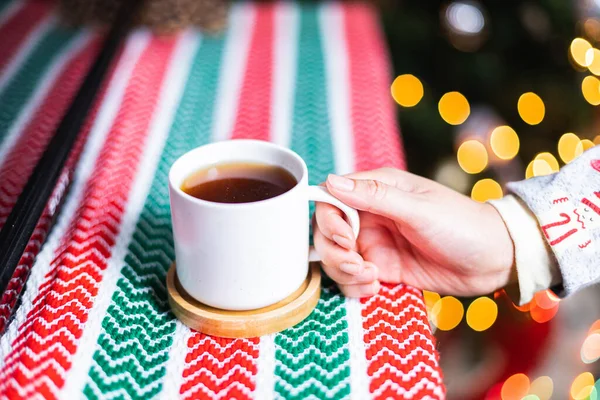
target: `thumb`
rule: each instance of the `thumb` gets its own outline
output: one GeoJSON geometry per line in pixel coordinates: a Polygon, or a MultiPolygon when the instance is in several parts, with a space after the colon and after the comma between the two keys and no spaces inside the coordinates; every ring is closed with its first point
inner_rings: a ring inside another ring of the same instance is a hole
{"type": "Polygon", "coordinates": [[[417,217],[422,206],[413,193],[403,191],[395,187],[374,179],[354,179],[330,174],[327,179],[327,187],[331,194],[349,206],[360,210],[383,216],[387,218],[409,222],[417,217]]]}

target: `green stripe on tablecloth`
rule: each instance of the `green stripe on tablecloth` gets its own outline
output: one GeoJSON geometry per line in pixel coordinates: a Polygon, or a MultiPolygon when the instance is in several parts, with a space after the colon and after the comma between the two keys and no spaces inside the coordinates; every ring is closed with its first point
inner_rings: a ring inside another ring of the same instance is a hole
{"type": "Polygon", "coordinates": [[[130,399],[151,399],[161,391],[166,362],[176,326],[173,314],[169,310],[165,285],[166,273],[174,257],[168,187],[168,173],[170,167],[176,159],[189,150],[210,141],[214,103],[219,75],[224,39],[207,37],[203,39],[193,61],[189,77],[148,196],[129,246],[121,276],[104,320],[98,342],[99,349],[95,352],[84,394],[89,398],[96,398],[94,387],[101,392],[103,397],[126,393],[130,399]]]}
{"type": "Polygon", "coordinates": [[[77,31],[64,29],[59,27],[54,27],[45,34],[18,70],[18,71],[10,80],[0,94],[0,144],[12,125],[34,91],[39,85],[41,79],[53,60],[72,39],[77,31]]]}
{"type": "MultiPolygon", "coordinates": [[[[332,287],[325,287],[315,311],[305,320],[295,327],[286,330],[275,337],[276,355],[275,378],[275,390],[279,397],[290,399],[304,399],[312,395],[317,398],[343,398],[348,396],[350,392],[349,378],[350,374],[347,323],[343,297],[332,287]]],[[[328,173],[334,172],[334,165],[330,123],[328,113],[325,63],[316,5],[301,6],[301,11],[296,88],[291,146],[307,163],[309,171],[309,180],[311,184],[317,184],[325,180],[328,173]]]]}

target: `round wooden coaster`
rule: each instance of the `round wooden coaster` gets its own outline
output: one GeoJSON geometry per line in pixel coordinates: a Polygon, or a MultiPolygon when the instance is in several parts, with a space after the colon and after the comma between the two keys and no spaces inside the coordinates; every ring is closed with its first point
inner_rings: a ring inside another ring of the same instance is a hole
{"type": "Polygon", "coordinates": [[[315,263],[311,264],[307,278],[301,286],[292,294],[283,300],[273,305],[255,310],[243,311],[231,311],[214,308],[199,302],[186,293],[181,286],[177,277],[175,263],[170,268],[167,275],[167,285],[169,302],[173,312],[183,323],[191,328],[209,335],[231,338],[241,338],[256,337],[281,331],[297,324],[306,318],[316,306],[320,296],[321,273],[319,265],[315,263]]]}

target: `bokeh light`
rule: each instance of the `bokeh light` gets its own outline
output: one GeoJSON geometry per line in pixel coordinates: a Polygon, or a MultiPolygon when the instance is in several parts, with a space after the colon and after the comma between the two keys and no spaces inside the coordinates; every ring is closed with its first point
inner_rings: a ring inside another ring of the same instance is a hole
{"type": "Polygon", "coordinates": [[[588,66],[589,71],[595,75],[600,75],[600,50],[599,50],[595,48],[591,48],[593,49],[589,49],[586,53],[586,62],[588,66]]]}
{"type": "Polygon", "coordinates": [[[405,74],[397,77],[393,82],[391,86],[391,94],[395,101],[400,105],[404,107],[412,107],[419,103],[423,96],[424,92],[423,86],[420,80],[415,76],[411,74],[405,74]]]}
{"type": "Polygon", "coordinates": [[[548,152],[543,152],[536,155],[535,159],[539,160],[543,160],[547,162],[553,172],[558,172],[558,171],[560,167],[558,161],[554,155],[548,152]]]}
{"type": "Polygon", "coordinates": [[[547,310],[554,308],[560,300],[552,291],[548,290],[544,290],[536,293],[534,296],[535,303],[540,307],[547,310]]]}
{"type": "Polygon", "coordinates": [[[467,323],[474,331],[482,331],[486,330],[492,326],[496,320],[498,313],[497,303],[488,297],[479,297],[472,302],[467,309],[466,318],[467,323]]]}
{"type": "Polygon", "coordinates": [[[584,67],[589,67],[588,61],[592,61],[586,57],[588,50],[592,49],[591,44],[586,40],[582,38],[576,38],[571,42],[570,49],[570,53],[571,57],[579,66],[584,67]]]}
{"type": "Polygon", "coordinates": [[[448,331],[454,329],[461,321],[464,315],[464,309],[462,303],[454,297],[450,296],[445,296],[436,302],[432,310],[432,313],[435,317],[431,320],[437,327],[439,329],[443,331],[448,331]]]}
{"type": "Polygon", "coordinates": [[[471,194],[471,199],[481,202],[485,202],[492,199],[498,199],[502,197],[503,193],[501,185],[493,179],[486,178],[476,182],[472,189],[471,194]]]}
{"type": "Polygon", "coordinates": [[[560,137],[558,144],[558,153],[563,162],[568,163],[572,161],[576,157],[576,153],[577,147],[580,141],[579,137],[573,133],[565,133],[560,137]]]}
{"type": "Polygon", "coordinates": [[[529,378],[524,374],[521,373],[510,376],[504,383],[501,390],[501,400],[520,400],[528,394],[530,387],[530,383],[529,378]]]}
{"type": "Polygon", "coordinates": [[[541,98],[536,94],[532,92],[528,92],[521,95],[519,99],[517,104],[518,112],[523,121],[530,125],[536,125],[540,123],[543,119],[545,115],[545,106],[541,98]]]}
{"type": "Polygon", "coordinates": [[[529,163],[526,169],[526,178],[528,179],[532,177],[545,176],[554,173],[558,171],[558,166],[556,162],[556,166],[552,160],[547,160],[546,157],[542,157],[538,158],[537,157],[529,163]]]}
{"type": "Polygon", "coordinates": [[[485,146],[480,142],[476,140],[467,140],[461,144],[457,152],[457,157],[460,167],[466,172],[472,174],[478,173],[484,170],[488,163],[488,155],[485,146]]]}
{"type": "Polygon", "coordinates": [[[435,305],[440,299],[441,298],[439,294],[438,293],[429,291],[423,290],[423,295],[424,301],[428,315],[429,319],[432,320],[436,318],[436,316],[433,312],[433,309],[435,305]]]}
{"type": "Polygon", "coordinates": [[[439,102],[438,107],[439,112],[443,120],[449,124],[454,125],[460,125],[467,119],[470,113],[470,105],[466,98],[460,92],[448,92],[442,96],[439,102]]]}
{"type": "Polygon", "coordinates": [[[593,142],[595,145],[599,145],[600,143],[600,135],[598,135],[594,138],[593,142]]]}
{"type": "Polygon", "coordinates": [[[559,307],[559,301],[553,301],[547,293],[542,292],[541,296],[539,293],[535,295],[530,304],[530,308],[529,312],[533,320],[539,323],[544,323],[549,321],[555,316],[558,311],[559,307]],[[539,305],[537,301],[541,301],[543,306],[539,305]]]}
{"type": "Polygon", "coordinates": [[[589,104],[594,105],[600,105],[600,80],[594,76],[587,76],[582,80],[581,87],[582,93],[585,99],[589,104]]]}
{"type": "Polygon", "coordinates": [[[548,376],[542,376],[535,379],[531,384],[530,388],[529,393],[537,396],[541,400],[550,400],[552,396],[554,389],[553,379],[548,376]]]}
{"type": "Polygon", "coordinates": [[[577,145],[575,151],[575,158],[579,156],[589,149],[595,146],[595,145],[591,140],[587,139],[582,139],[577,145]]]}
{"type": "Polygon", "coordinates": [[[574,400],[587,400],[590,396],[594,387],[594,379],[593,375],[589,372],[584,372],[577,376],[574,380],[571,386],[570,392],[571,396],[574,400]]]}
{"type": "Polygon", "coordinates": [[[600,320],[596,320],[591,326],[588,332],[589,334],[594,333],[600,333],[600,320]]]}
{"type": "Polygon", "coordinates": [[[530,394],[520,399],[523,400],[540,400],[539,396],[538,396],[534,394],[530,394]]]}
{"type": "Polygon", "coordinates": [[[495,155],[504,160],[509,160],[515,157],[519,151],[520,143],[517,133],[509,126],[504,125],[496,128],[492,131],[490,138],[490,145],[495,155]]]}
{"type": "Polygon", "coordinates": [[[448,6],[446,13],[446,17],[451,28],[458,33],[466,35],[474,35],[479,33],[483,30],[485,23],[485,19],[482,12],[475,3],[467,2],[454,2],[448,6]]]}
{"type": "Polygon", "coordinates": [[[594,362],[600,359],[600,333],[592,333],[587,337],[582,345],[581,352],[581,358],[584,363],[589,364],[594,362]]]}

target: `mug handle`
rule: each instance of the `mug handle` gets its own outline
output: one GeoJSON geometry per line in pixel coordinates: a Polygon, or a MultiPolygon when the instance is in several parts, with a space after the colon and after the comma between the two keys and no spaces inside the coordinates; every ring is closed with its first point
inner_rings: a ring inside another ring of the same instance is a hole
{"type": "MultiPolygon", "coordinates": [[[[322,202],[330,204],[340,209],[346,216],[356,238],[358,237],[360,229],[360,222],[358,212],[354,209],[348,206],[330,194],[325,186],[308,186],[308,195],[309,201],[322,202]]],[[[314,246],[310,246],[309,255],[309,262],[320,261],[320,258],[315,249],[314,246]]]]}

